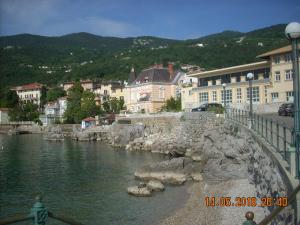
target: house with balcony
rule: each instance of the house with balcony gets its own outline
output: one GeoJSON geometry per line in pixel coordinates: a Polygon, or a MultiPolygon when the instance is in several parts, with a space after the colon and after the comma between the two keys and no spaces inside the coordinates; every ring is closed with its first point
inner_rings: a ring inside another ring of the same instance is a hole
{"type": "Polygon", "coordinates": [[[172,97],[176,98],[176,93],[178,85],[178,79],[184,74],[179,72],[175,72],[173,68],[173,64],[169,63],[168,68],[165,68],[161,65],[155,65],[143,70],[139,75],[136,75],[134,69],[132,69],[128,79],[128,83],[125,87],[125,104],[128,110],[132,112],[142,112],[151,113],[158,112],[168,99],[172,97]]]}
{"type": "Polygon", "coordinates": [[[20,101],[26,103],[30,102],[35,104],[40,105],[40,99],[42,95],[42,93],[43,85],[39,83],[29,83],[31,84],[27,84],[15,87],[10,90],[12,90],[16,91],[20,101]]]}
{"type": "Polygon", "coordinates": [[[106,101],[107,101],[111,98],[123,99],[123,101],[125,97],[124,84],[122,81],[103,81],[100,83],[96,84],[96,85],[93,91],[95,93],[96,97],[95,96],[96,104],[98,105],[102,104],[106,101]]]}
{"type": "Polygon", "coordinates": [[[64,114],[67,108],[67,97],[60,97],[55,101],[49,102],[45,105],[44,116],[40,118],[44,125],[46,125],[53,124],[57,122],[61,122],[61,124],[64,120],[64,114]]]}

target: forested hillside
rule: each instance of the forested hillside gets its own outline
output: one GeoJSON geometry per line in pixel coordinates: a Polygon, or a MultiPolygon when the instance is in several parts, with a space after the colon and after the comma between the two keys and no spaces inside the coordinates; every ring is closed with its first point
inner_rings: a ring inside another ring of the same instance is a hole
{"type": "Polygon", "coordinates": [[[169,61],[175,62],[177,68],[182,64],[195,64],[207,69],[219,68],[257,61],[257,55],[269,50],[287,45],[288,43],[284,35],[285,24],[281,24],[245,33],[234,31],[227,31],[191,40],[173,40],[149,36],[129,38],[103,37],[87,33],[78,33],[57,37],[47,37],[28,34],[0,37],[0,88],[36,81],[50,85],[69,80],[91,78],[108,79],[127,79],[128,74],[133,65],[138,72],[142,69],[154,63],[165,63],[169,61]]]}

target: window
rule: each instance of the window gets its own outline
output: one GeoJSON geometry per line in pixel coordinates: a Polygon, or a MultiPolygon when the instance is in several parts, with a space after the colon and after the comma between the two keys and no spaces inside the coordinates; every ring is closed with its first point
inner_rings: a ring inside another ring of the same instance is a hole
{"type": "Polygon", "coordinates": [[[108,93],[108,91],[106,90],[104,90],[104,95],[107,95],[108,93]]]}
{"type": "Polygon", "coordinates": [[[275,81],[280,81],[280,71],[276,71],[275,74],[275,81]]]}
{"type": "MultiPolygon", "coordinates": [[[[260,99],[259,92],[259,87],[252,87],[252,102],[255,103],[259,103],[260,99]]],[[[250,88],[247,88],[247,100],[249,103],[250,99],[250,88]]]]}
{"type": "Polygon", "coordinates": [[[113,88],[112,93],[116,93],[116,90],[114,89],[113,88]]]}
{"type": "Polygon", "coordinates": [[[212,92],[213,102],[217,102],[217,91],[214,91],[212,92]]]}
{"type": "Polygon", "coordinates": [[[265,103],[269,102],[268,101],[268,86],[264,86],[265,98],[265,103]]]}
{"type": "Polygon", "coordinates": [[[286,99],[289,103],[290,102],[294,100],[293,98],[294,94],[293,96],[293,91],[290,91],[286,92],[286,99]]]}
{"type": "Polygon", "coordinates": [[[189,91],[189,96],[193,95],[192,94],[192,91],[190,89],[189,91]]]}
{"type": "Polygon", "coordinates": [[[208,102],[208,92],[201,92],[203,93],[199,93],[199,101],[200,103],[204,102],[208,102]]]}
{"type": "Polygon", "coordinates": [[[159,98],[160,98],[164,99],[165,97],[165,90],[164,86],[160,86],[159,91],[159,98]]]}
{"type": "Polygon", "coordinates": [[[292,80],[293,78],[293,71],[291,70],[286,70],[285,73],[285,80],[292,80]]]}
{"type": "Polygon", "coordinates": [[[280,56],[275,56],[274,58],[274,62],[275,64],[279,64],[280,62],[280,56]]]}
{"type": "Polygon", "coordinates": [[[278,92],[273,92],[275,93],[271,93],[272,102],[277,102],[279,97],[279,96],[278,92]]]}
{"type": "MultiPolygon", "coordinates": [[[[232,103],[232,91],[231,89],[229,90],[225,90],[225,100],[226,104],[231,103],[232,103]]],[[[224,90],[222,90],[221,93],[221,101],[223,105],[224,103],[224,90]]]]}
{"type": "Polygon", "coordinates": [[[291,62],[291,53],[287,53],[289,54],[285,54],[285,62],[291,62]]]}
{"type": "Polygon", "coordinates": [[[237,88],[237,94],[236,99],[237,97],[237,103],[242,103],[242,93],[241,88],[237,88]]]}

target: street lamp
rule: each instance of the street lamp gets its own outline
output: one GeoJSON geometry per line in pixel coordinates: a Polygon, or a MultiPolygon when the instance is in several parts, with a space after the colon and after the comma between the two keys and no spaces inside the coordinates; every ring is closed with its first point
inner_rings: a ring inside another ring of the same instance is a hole
{"type": "Polygon", "coordinates": [[[294,143],[296,151],[296,178],[300,178],[299,166],[300,144],[300,87],[299,66],[299,58],[298,43],[300,39],[300,23],[294,22],[288,24],[285,30],[285,33],[287,37],[291,42],[292,46],[292,50],[293,72],[293,78],[294,100],[294,111],[295,109],[294,118],[294,143]]]}
{"type": "Polygon", "coordinates": [[[252,81],[254,77],[254,74],[252,73],[248,73],[247,76],[247,78],[249,82],[249,94],[250,108],[249,115],[250,119],[249,126],[251,129],[253,126],[253,106],[252,102],[253,104],[252,93],[252,81]]]}
{"type": "Polygon", "coordinates": [[[223,90],[223,94],[224,108],[224,114],[226,118],[226,94],[225,89],[227,85],[228,84],[224,83],[222,84],[223,90]]]}

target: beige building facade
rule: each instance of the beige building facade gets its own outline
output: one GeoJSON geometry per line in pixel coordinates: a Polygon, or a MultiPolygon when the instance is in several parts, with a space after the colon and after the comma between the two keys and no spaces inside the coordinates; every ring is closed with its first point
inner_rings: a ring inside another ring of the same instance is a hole
{"type": "Polygon", "coordinates": [[[248,110],[249,108],[249,82],[246,77],[249,72],[254,73],[254,78],[252,81],[253,90],[252,88],[254,110],[261,110],[263,105],[264,109],[270,107],[269,111],[277,111],[279,105],[285,102],[293,101],[293,87],[291,53],[291,47],[289,46],[283,48],[277,49],[258,56],[258,57],[267,60],[265,61],[241,65],[225,68],[201,72],[196,71],[188,74],[191,77],[198,77],[198,84],[195,84],[191,87],[183,88],[181,92],[182,98],[182,106],[184,110],[188,111],[206,102],[216,102],[224,105],[224,101],[228,106],[248,110]],[[226,85],[225,90],[223,86],[224,82],[226,85]]]}
{"type": "Polygon", "coordinates": [[[262,104],[267,102],[267,98],[265,94],[266,90],[270,87],[270,82],[269,78],[270,72],[268,60],[262,62],[247,64],[237,66],[214,70],[190,74],[190,76],[197,77],[198,79],[198,84],[188,88],[184,88],[182,91],[182,105],[185,109],[189,110],[202,104],[208,102],[213,102],[220,103],[224,105],[224,101],[229,106],[240,108],[245,108],[249,103],[249,83],[246,77],[247,73],[251,72],[254,74],[253,87],[253,104],[262,104]],[[223,86],[224,82],[226,85],[225,90],[223,86]]]}
{"type": "Polygon", "coordinates": [[[167,68],[163,68],[162,65],[156,65],[152,67],[144,70],[136,77],[134,70],[132,70],[129,79],[129,84],[125,88],[125,103],[127,110],[135,113],[137,112],[154,113],[160,111],[163,105],[165,105],[166,101],[172,97],[176,98],[179,93],[178,88],[178,80],[182,74],[180,73],[174,72],[172,65],[167,68]]]}
{"type": "Polygon", "coordinates": [[[288,46],[281,48],[265,53],[256,57],[260,58],[265,59],[269,61],[271,70],[271,76],[270,78],[271,82],[271,86],[268,97],[270,102],[276,103],[277,102],[281,103],[284,102],[293,102],[293,78],[292,61],[291,46],[288,46]]]}

